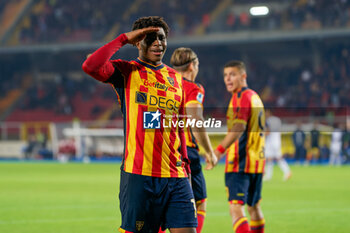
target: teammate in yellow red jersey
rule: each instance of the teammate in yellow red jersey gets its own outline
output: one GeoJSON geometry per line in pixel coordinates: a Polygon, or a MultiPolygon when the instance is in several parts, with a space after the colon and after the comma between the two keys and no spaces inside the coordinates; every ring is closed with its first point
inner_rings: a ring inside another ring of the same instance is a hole
{"type": "Polygon", "coordinates": [[[162,59],[167,47],[168,24],[159,16],[142,17],[134,22],[132,31],[122,34],[90,55],[83,64],[83,70],[97,80],[110,84],[116,91],[123,115],[124,125],[125,144],[120,183],[120,208],[122,216],[122,223],[119,232],[158,232],[159,228],[169,228],[170,232],[183,233],[194,233],[197,225],[196,213],[193,194],[187,176],[190,169],[183,161],[188,161],[185,136],[183,130],[177,123],[184,114],[184,100],[182,76],[173,69],[162,63],[162,59]],[[127,43],[135,45],[139,52],[139,57],[133,61],[115,60],[109,60],[119,49],[127,43]],[[163,123],[165,120],[173,122],[169,127],[165,127],[163,123]]]}
{"type": "MultiPolygon", "coordinates": [[[[185,130],[186,140],[188,156],[191,162],[190,164],[191,172],[191,183],[196,203],[198,224],[197,233],[201,233],[206,213],[206,197],[207,199],[206,185],[200,162],[199,151],[197,141],[202,145],[205,150],[205,156],[207,164],[206,168],[210,169],[217,164],[217,159],[212,148],[208,135],[204,127],[195,128],[187,127],[185,130]]],[[[193,50],[189,48],[183,48],[183,47],[175,50],[171,57],[171,64],[183,77],[184,82],[183,85],[185,97],[184,103],[185,105],[185,113],[189,120],[204,121],[203,114],[203,104],[205,93],[204,88],[199,84],[195,83],[199,68],[199,61],[197,56],[193,50]]]]}
{"type": "Polygon", "coordinates": [[[257,93],[248,88],[246,68],[243,62],[239,61],[229,61],[224,68],[224,81],[227,89],[232,95],[227,112],[227,123],[228,133],[215,151],[219,160],[226,150],[225,182],[229,197],[230,211],[233,223],[233,228],[236,233],[263,233],[265,222],[263,214],[260,205],[262,185],[262,180],[265,164],[264,148],[265,140],[264,132],[265,120],[265,115],[263,103],[257,93]],[[248,209],[251,219],[250,226],[244,212],[244,204],[248,204],[248,209]]]}

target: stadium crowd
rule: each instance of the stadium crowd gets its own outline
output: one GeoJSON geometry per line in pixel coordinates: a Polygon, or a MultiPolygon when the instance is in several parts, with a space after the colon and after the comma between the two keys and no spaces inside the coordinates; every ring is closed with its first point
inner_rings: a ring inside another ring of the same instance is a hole
{"type": "Polygon", "coordinates": [[[123,13],[122,9],[120,5],[131,4],[127,2],[119,0],[114,1],[102,0],[97,4],[92,0],[70,0],[56,1],[46,0],[39,3],[33,8],[22,29],[20,39],[21,43],[61,42],[101,40],[115,23],[121,20],[123,13]]]}
{"type": "MultiPolygon", "coordinates": [[[[245,4],[254,3],[254,1],[235,1],[221,13],[224,17],[215,18],[210,15],[221,2],[200,0],[190,1],[166,1],[162,0],[150,1],[141,1],[136,10],[132,7],[133,1],[125,2],[120,0],[114,1],[102,0],[96,5],[93,0],[83,1],[77,1],[69,0],[57,1],[45,0],[35,6],[23,25],[20,35],[20,43],[35,43],[95,41],[101,41],[117,22],[119,22],[119,32],[129,30],[130,23],[138,17],[146,15],[163,15],[168,22],[171,29],[170,36],[190,35],[196,33],[196,28],[201,25],[205,28],[206,33],[250,30],[313,29],[327,28],[350,27],[350,1],[346,0],[326,1],[305,0],[295,1],[286,0],[281,2],[281,6],[271,9],[268,15],[261,17],[255,17],[249,14],[248,10],[235,11],[231,10],[245,4]],[[127,11],[123,11],[126,3],[131,8],[127,11]],[[123,3],[123,8],[119,7],[123,3]]],[[[273,4],[274,0],[266,2],[273,4]]]]}
{"type": "MultiPolygon", "coordinates": [[[[226,10],[226,16],[221,24],[226,26],[220,29],[225,31],[248,30],[257,30],[296,29],[314,29],[327,28],[350,27],[350,1],[346,0],[337,0],[333,1],[321,0],[308,0],[292,1],[288,0],[280,1],[278,2],[285,7],[272,8],[267,16],[257,17],[252,16],[247,12],[237,12],[233,9],[238,5],[243,4],[256,3],[256,1],[234,1],[231,7],[226,10]]],[[[278,1],[265,1],[266,4],[272,4],[278,1]]],[[[209,27],[208,31],[217,30],[209,27]]]]}
{"type": "MultiPolygon", "coordinates": [[[[290,67],[276,68],[264,62],[251,60],[248,64],[248,68],[249,76],[248,83],[253,89],[258,90],[261,95],[264,102],[267,107],[319,108],[332,107],[345,107],[350,105],[349,93],[350,91],[350,85],[348,81],[350,77],[350,48],[340,44],[338,47],[331,47],[323,49],[319,64],[313,65],[308,61],[303,62],[295,67],[290,67]]],[[[222,85],[217,83],[217,76],[223,63],[215,63],[214,59],[212,66],[203,65],[200,69],[200,80],[207,88],[205,105],[208,107],[219,106],[225,106],[229,96],[226,96],[225,102],[216,94],[222,90],[222,85]]]]}
{"type": "MultiPolygon", "coordinates": [[[[274,108],[275,107],[281,108],[285,107],[300,108],[342,108],[350,105],[349,93],[350,91],[350,85],[348,81],[350,77],[350,48],[343,45],[336,47],[324,48],[321,52],[321,58],[319,64],[312,66],[310,61],[305,61],[294,67],[274,67],[264,62],[251,60],[247,63],[249,76],[248,85],[259,92],[264,102],[265,106],[274,108]]],[[[74,114],[71,100],[78,94],[82,95],[84,99],[87,99],[96,92],[96,84],[94,81],[82,79],[72,79],[68,74],[60,72],[61,73],[53,73],[51,78],[42,79],[34,78],[32,85],[27,91],[25,100],[21,101],[21,108],[25,110],[35,109],[40,106],[49,109],[55,108],[55,112],[60,112],[66,114],[74,114]]],[[[225,107],[229,99],[229,94],[224,94],[224,97],[216,95],[223,89],[223,82],[217,82],[217,77],[221,75],[222,61],[231,59],[227,55],[218,59],[209,59],[209,64],[205,58],[200,66],[198,82],[202,83],[206,88],[205,107],[209,108],[220,107],[225,107]]],[[[0,85],[1,95],[3,97],[14,88],[18,87],[22,73],[15,72],[9,67],[4,67],[3,71],[6,72],[1,77],[2,84],[0,85]]],[[[114,95],[106,88],[99,86],[102,90],[103,96],[114,95]]]]}
{"type": "Polygon", "coordinates": [[[75,1],[71,0],[55,1],[46,0],[40,3],[34,8],[21,31],[20,39],[21,43],[63,42],[82,41],[90,41],[103,40],[104,37],[118,21],[120,26],[120,31],[130,31],[130,22],[139,17],[145,15],[161,15],[165,12],[170,12],[166,16],[172,29],[170,34],[177,35],[190,34],[195,26],[201,24],[203,18],[205,18],[216,5],[216,1],[207,1],[202,0],[188,1],[183,0],[177,1],[165,1],[161,0],[151,1],[141,1],[140,5],[134,13],[132,9],[125,12],[125,4],[131,5],[133,1],[126,2],[121,0],[115,1],[101,0],[97,5],[93,0],[83,1],[75,1]],[[129,17],[122,17],[126,14],[129,17]]]}
{"type": "MultiPolygon", "coordinates": [[[[193,34],[198,25],[207,26],[207,33],[211,32],[210,12],[220,3],[214,1],[204,2],[203,0],[187,1],[141,1],[136,11],[121,12],[119,5],[125,3],[119,0],[111,2],[107,0],[101,0],[97,7],[92,0],[84,1],[65,0],[61,1],[44,0],[33,8],[28,22],[21,31],[22,43],[63,42],[78,40],[102,40],[116,22],[120,23],[119,31],[128,31],[131,21],[145,14],[157,15],[166,12],[170,12],[166,17],[171,29],[170,36],[193,34]]],[[[315,108],[345,108],[350,105],[350,85],[348,81],[350,77],[350,48],[348,44],[337,43],[337,45],[319,46],[318,60],[304,60],[293,66],[273,66],[269,63],[250,57],[246,63],[248,68],[248,85],[259,93],[266,107],[277,108],[287,107],[296,109],[315,108]]],[[[238,15],[228,7],[222,25],[226,28],[220,28],[224,31],[238,30],[301,29],[343,27],[348,27],[350,18],[350,1],[346,0],[326,1],[303,0],[295,2],[286,0],[280,3],[291,7],[281,7],[279,11],[272,7],[270,14],[264,17],[253,17],[246,12],[238,15]],[[328,14],[333,17],[323,17],[328,14]]],[[[103,100],[90,97],[98,95],[103,97],[116,96],[108,87],[100,86],[94,81],[88,78],[76,79],[61,71],[52,70],[52,78],[41,79],[36,77],[37,73],[33,73],[31,85],[26,91],[23,98],[14,105],[12,109],[30,112],[36,109],[40,108],[73,118],[82,107],[73,100],[80,96],[92,105],[89,117],[96,117],[98,113],[102,113],[106,106],[101,104],[103,100]]],[[[207,49],[208,56],[204,58],[200,56],[201,61],[198,80],[206,89],[205,100],[204,104],[209,113],[222,110],[223,115],[231,94],[225,93],[218,95],[225,88],[223,82],[218,82],[218,78],[222,76],[222,65],[233,57],[227,53],[215,51],[216,56],[210,56],[213,51],[207,49]]],[[[13,65],[1,65],[0,88],[0,100],[6,97],[10,91],[18,87],[19,83],[23,82],[22,78],[29,65],[18,56],[17,63],[8,63],[13,65]],[[19,69],[18,63],[23,64],[19,69]]],[[[109,117],[113,120],[121,117],[119,111],[114,111],[109,117]]],[[[256,1],[243,1],[237,0],[233,4],[250,4],[256,1]]],[[[330,154],[325,148],[320,150],[325,156],[330,154]]],[[[0,7],[4,7],[5,1],[0,1],[0,7]]],[[[347,144],[343,142],[344,148],[348,148],[347,144]]],[[[276,1],[267,1],[272,3],[276,1]]]]}

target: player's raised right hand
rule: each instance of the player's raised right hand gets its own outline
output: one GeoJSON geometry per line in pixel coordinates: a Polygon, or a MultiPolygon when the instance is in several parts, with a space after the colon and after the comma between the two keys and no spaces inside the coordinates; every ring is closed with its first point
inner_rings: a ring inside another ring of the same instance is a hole
{"type": "Polygon", "coordinates": [[[149,27],[145,28],[139,29],[125,33],[125,34],[128,39],[128,43],[133,44],[131,45],[136,45],[136,43],[142,40],[146,37],[146,34],[159,31],[161,29],[158,27],[149,27]]]}

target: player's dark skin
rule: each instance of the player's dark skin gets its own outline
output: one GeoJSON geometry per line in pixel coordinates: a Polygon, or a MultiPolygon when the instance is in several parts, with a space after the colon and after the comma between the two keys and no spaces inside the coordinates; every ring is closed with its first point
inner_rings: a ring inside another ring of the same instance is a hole
{"type": "MultiPolygon", "coordinates": [[[[143,61],[151,64],[156,66],[162,63],[162,59],[165,53],[167,46],[167,40],[166,35],[163,28],[159,27],[147,27],[149,28],[138,29],[130,32],[124,33],[128,39],[128,43],[134,45],[138,48],[139,52],[139,58],[143,61]]],[[[196,233],[196,228],[170,228],[170,233],[196,233]]]]}
{"type": "Polygon", "coordinates": [[[139,52],[139,58],[143,61],[151,64],[155,66],[161,64],[164,55],[167,47],[167,40],[166,35],[163,28],[159,27],[149,27],[147,28],[139,29],[124,34],[127,36],[129,43],[134,45],[138,48],[139,52]]]}

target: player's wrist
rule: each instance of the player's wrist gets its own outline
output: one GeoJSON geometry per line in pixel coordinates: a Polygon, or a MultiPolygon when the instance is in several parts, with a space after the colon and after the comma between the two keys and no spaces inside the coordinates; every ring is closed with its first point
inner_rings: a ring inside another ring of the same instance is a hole
{"type": "Polygon", "coordinates": [[[221,144],[217,146],[216,150],[220,152],[222,154],[224,154],[226,150],[221,144]]]}
{"type": "Polygon", "coordinates": [[[122,44],[123,45],[127,44],[129,40],[126,34],[127,33],[123,33],[119,35],[116,39],[118,39],[122,44]]]}

